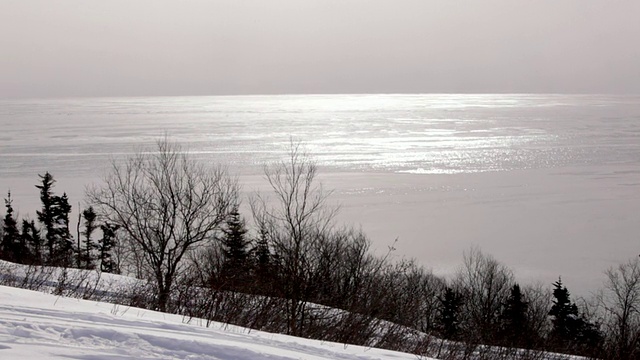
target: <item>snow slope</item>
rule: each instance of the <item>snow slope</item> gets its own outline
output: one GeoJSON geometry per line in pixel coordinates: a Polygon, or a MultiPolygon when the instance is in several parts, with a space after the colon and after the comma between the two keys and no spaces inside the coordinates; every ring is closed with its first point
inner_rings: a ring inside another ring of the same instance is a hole
{"type": "Polygon", "coordinates": [[[59,297],[42,293],[10,287],[0,286],[0,359],[78,359],[89,360],[166,359],[224,359],[228,360],[271,359],[307,359],[311,360],[342,359],[346,360],[387,359],[391,360],[416,359],[416,355],[363,347],[324,342],[268,333],[216,323],[207,328],[199,320],[192,320],[189,324],[180,316],[98,302],[59,297]]]}

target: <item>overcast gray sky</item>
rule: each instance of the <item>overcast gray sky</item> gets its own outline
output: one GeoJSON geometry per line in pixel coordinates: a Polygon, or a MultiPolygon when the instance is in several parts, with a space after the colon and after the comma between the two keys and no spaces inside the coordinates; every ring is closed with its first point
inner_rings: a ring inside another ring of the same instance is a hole
{"type": "Polygon", "coordinates": [[[315,93],[478,93],[495,92],[640,93],[640,1],[542,0],[444,0],[440,1],[420,0],[224,0],[180,1],[154,0],[0,0],[0,98],[29,97],[315,93]]]}

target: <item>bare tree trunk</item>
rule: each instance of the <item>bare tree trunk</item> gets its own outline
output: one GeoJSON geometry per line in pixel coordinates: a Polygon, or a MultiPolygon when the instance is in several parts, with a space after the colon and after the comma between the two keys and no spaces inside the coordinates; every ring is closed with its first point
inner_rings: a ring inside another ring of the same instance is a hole
{"type": "Polygon", "coordinates": [[[300,323],[305,301],[305,289],[308,285],[307,276],[309,260],[309,252],[318,234],[324,233],[330,229],[337,209],[327,206],[326,200],[330,193],[324,191],[321,185],[316,182],[317,166],[302,150],[300,146],[292,141],[287,160],[265,168],[265,174],[276,200],[272,203],[261,197],[254,198],[251,205],[256,222],[266,224],[271,231],[269,239],[277,255],[281,259],[284,272],[282,276],[284,295],[288,300],[288,332],[293,335],[301,334],[300,323]]]}
{"type": "Polygon", "coordinates": [[[640,357],[640,259],[636,258],[614,268],[608,269],[605,273],[607,278],[604,291],[598,297],[600,305],[604,308],[609,338],[609,354],[617,359],[635,359],[640,357]]]}
{"type": "Polygon", "coordinates": [[[87,196],[102,219],[119,227],[129,248],[134,250],[134,263],[141,266],[142,275],[153,275],[152,279],[156,282],[158,308],[165,311],[175,279],[186,269],[184,256],[200,246],[216,240],[216,235],[233,204],[237,203],[238,189],[236,179],[230,177],[222,167],[208,168],[190,159],[187,153],[178,145],[165,138],[157,142],[157,149],[140,152],[121,163],[114,160],[101,188],[94,187],[87,192],[87,196]]]}

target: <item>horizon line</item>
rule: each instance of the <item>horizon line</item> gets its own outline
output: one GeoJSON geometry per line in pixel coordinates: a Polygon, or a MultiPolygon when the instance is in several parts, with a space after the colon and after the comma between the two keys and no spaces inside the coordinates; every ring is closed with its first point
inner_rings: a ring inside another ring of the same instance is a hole
{"type": "Polygon", "coordinates": [[[338,92],[332,93],[263,93],[231,94],[193,94],[171,95],[167,94],[157,95],[73,95],[51,96],[28,96],[6,97],[0,97],[0,101],[17,101],[40,100],[64,100],[87,99],[112,99],[135,98],[175,98],[198,97],[255,97],[302,96],[376,96],[400,96],[431,95],[435,96],[450,95],[466,95],[470,96],[477,95],[511,95],[530,96],[534,95],[559,96],[640,96],[640,93],[588,92],[367,92],[345,93],[338,92]]]}

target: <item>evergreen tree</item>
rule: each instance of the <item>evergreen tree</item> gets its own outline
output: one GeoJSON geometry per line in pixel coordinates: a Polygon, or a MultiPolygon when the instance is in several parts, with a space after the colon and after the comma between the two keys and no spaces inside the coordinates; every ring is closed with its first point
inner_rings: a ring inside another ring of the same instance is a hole
{"type": "Polygon", "coordinates": [[[0,218],[0,259],[2,259],[2,245],[4,237],[4,219],[0,218]]]}
{"type": "Polygon", "coordinates": [[[596,323],[591,322],[583,315],[579,318],[578,327],[579,329],[577,337],[577,341],[581,348],[581,353],[587,355],[594,355],[598,356],[602,354],[602,345],[604,340],[604,336],[600,329],[600,326],[596,323]]]}
{"type": "Polygon", "coordinates": [[[561,343],[565,343],[574,339],[577,335],[576,322],[578,318],[578,309],[575,303],[571,303],[569,291],[563,285],[560,279],[554,283],[553,297],[554,295],[553,305],[549,313],[552,317],[553,328],[551,334],[553,339],[561,343]]]}
{"type": "Polygon", "coordinates": [[[36,226],[34,220],[23,219],[22,224],[21,238],[22,238],[25,245],[28,250],[28,258],[25,263],[31,264],[38,265],[43,263],[42,252],[43,240],[41,236],[40,230],[36,226]]]}
{"type": "Polygon", "coordinates": [[[46,232],[45,239],[47,254],[47,263],[54,265],[68,266],[72,263],[73,249],[73,242],[69,227],[69,215],[72,208],[65,192],[62,196],[57,196],[53,194],[53,186],[55,183],[53,176],[47,171],[44,176],[40,174],[41,184],[36,186],[40,191],[40,198],[42,205],[41,210],[37,211],[38,220],[42,223],[46,232]]]}
{"type": "Polygon", "coordinates": [[[582,315],[580,315],[576,304],[571,302],[569,292],[559,279],[554,285],[553,295],[554,297],[553,305],[549,313],[552,317],[552,321],[553,327],[550,336],[557,350],[562,351],[570,351],[577,354],[586,353],[591,353],[600,346],[603,338],[601,333],[597,325],[590,322],[582,315]]]}
{"type": "Polygon", "coordinates": [[[501,322],[500,326],[499,335],[500,339],[505,342],[505,345],[511,347],[527,347],[526,340],[530,337],[528,320],[527,316],[528,304],[525,300],[520,288],[519,284],[514,284],[508,298],[504,304],[500,317],[501,322]]]}
{"type": "Polygon", "coordinates": [[[82,212],[82,216],[84,220],[84,230],[81,232],[84,237],[84,249],[77,249],[83,255],[79,256],[84,264],[78,264],[87,269],[93,269],[94,267],[93,261],[94,257],[92,254],[93,250],[97,249],[99,247],[93,241],[91,237],[95,230],[99,227],[96,223],[97,215],[91,206],[82,212]]]}
{"type": "Polygon", "coordinates": [[[224,234],[221,240],[223,247],[223,253],[225,260],[223,264],[222,275],[223,281],[235,288],[242,285],[243,280],[245,280],[249,269],[248,262],[248,246],[250,242],[245,237],[246,231],[245,224],[238,210],[238,205],[235,204],[228,215],[222,230],[224,234]]]}
{"type": "Polygon", "coordinates": [[[5,202],[6,212],[3,222],[3,236],[0,245],[0,252],[2,259],[10,261],[21,262],[22,260],[22,255],[24,251],[20,247],[21,242],[16,220],[14,219],[11,195],[9,190],[7,198],[4,199],[5,202]]]}
{"type": "Polygon", "coordinates": [[[459,315],[462,304],[462,296],[450,287],[446,287],[444,290],[444,294],[438,298],[440,303],[436,320],[436,326],[439,330],[441,336],[445,339],[456,339],[458,336],[460,328],[460,322],[459,315]]]}
{"type": "Polygon", "coordinates": [[[55,200],[52,189],[55,182],[52,175],[48,172],[43,175],[38,175],[41,180],[41,185],[35,185],[40,191],[40,198],[42,205],[42,209],[36,212],[39,221],[43,224],[45,232],[45,242],[48,257],[50,262],[55,253],[54,246],[56,241],[55,220],[55,213],[54,208],[55,204],[55,200]]]}
{"type": "Polygon", "coordinates": [[[251,252],[254,255],[256,267],[256,272],[268,272],[270,267],[271,259],[271,251],[269,246],[268,237],[268,233],[265,228],[261,228],[259,236],[256,240],[255,245],[251,252]]]}
{"type": "Polygon", "coordinates": [[[55,233],[56,236],[54,249],[55,253],[54,258],[56,264],[68,266],[72,263],[73,251],[73,241],[69,225],[70,223],[69,216],[72,206],[70,205],[66,192],[61,197],[57,196],[54,197],[54,205],[55,233]]]}
{"type": "Polygon", "coordinates": [[[106,222],[100,226],[103,235],[99,242],[99,252],[100,268],[102,272],[118,274],[120,273],[118,265],[113,256],[113,249],[117,244],[116,233],[120,226],[111,224],[106,222]]]}
{"type": "Polygon", "coordinates": [[[252,265],[252,272],[256,285],[252,290],[259,294],[267,296],[275,295],[274,288],[275,281],[278,277],[278,273],[276,265],[276,257],[272,253],[269,241],[269,231],[265,228],[264,224],[259,224],[258,235],[250,252],[252,265]]]}

